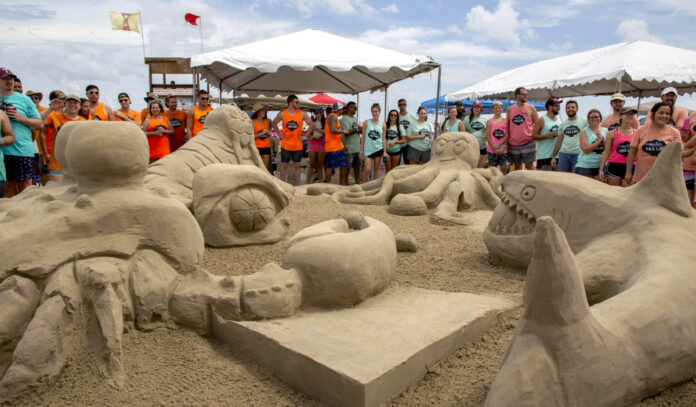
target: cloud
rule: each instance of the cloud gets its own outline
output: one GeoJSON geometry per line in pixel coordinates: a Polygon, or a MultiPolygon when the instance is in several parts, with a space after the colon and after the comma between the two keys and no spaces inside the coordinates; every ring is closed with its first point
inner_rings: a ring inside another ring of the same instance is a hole
{"type": "Polygon", "coordinates": [[[646,21],[638,19],[624,19],[618,26],[615,32],[623,41],[643,40],[661,43],[665,43],[661,37],[648,33],[648,25],[646,21]]]}
{"type": "Polygon", "coordinates": [[[358,40],[402,52],[409,53],[427,53],[428,47],[423,45],[433,38],[444,34],[444,31],[435,28],[423,27],[401,27],[391,26],[388,30],[382,31],[375,29],[371,29],[364,32],[358,36],[358,40]]]}
{"type": "MultiPolygon", "coordinates": [[[[369,14],[376,13],[376,10],[368,3],[364,0],[287,0],[282,2],[276,1],[272,2],[282,4],[288,7],[296,8],[302,14],[307,17],[317,14],[324,13],[327,11],[340,15],[369,14]]],[[[393,4],[385,8],[393,7],[397,6],[393,4]]]]}
{"type": "Polygon", "coordinates": [[[5,5],[2,10],[3,18],[9,20],[19,20],[42,19],[51,19],[56,15],[56,11],[51,9],[47,9],[41,6],[25,4],[18,4],[14,5],[5,5]]]}
{"type": "Polygon", "coordinates": [[[479,34],[486,39],[495,39],[503,42],[508,41],[517,44],[521,43],[522,37],[529,39],[535,38],[535,33],[529,21],[525,19],[521,19],[518,12],[514,9],[510,0],[500,0],[495,11],[491,12],[485,9],[483,5],[478,5],[472,8],[466,15],[466,23],[465,28],[469,31],[479,34]]]}
{"type": "Polygon", "coordinates": [[[382,12],[386,13],[395,14],[399,13],[399,11],[398,6],[394,3],[392,3],[380,9],[382,12]]]}

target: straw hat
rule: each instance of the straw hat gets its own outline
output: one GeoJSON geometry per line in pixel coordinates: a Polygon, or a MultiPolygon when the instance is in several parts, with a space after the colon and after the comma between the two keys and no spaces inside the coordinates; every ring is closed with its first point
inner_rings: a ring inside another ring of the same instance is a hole
{"type": "Polygon", "coordinates": [[[255,103],[252,108],[252,110],[254,113],[259,111],[260,110],[265,108],[262,104],[258,103],[255,103]]]}
{"type": "Polygon", "coordinates": [[[29,97],[36,96],[34,95],[38,96],[40,101],[43,99],[43,94],[40,92],[35,92],[31,90],[28,91],[24,94],[29,97]]]}

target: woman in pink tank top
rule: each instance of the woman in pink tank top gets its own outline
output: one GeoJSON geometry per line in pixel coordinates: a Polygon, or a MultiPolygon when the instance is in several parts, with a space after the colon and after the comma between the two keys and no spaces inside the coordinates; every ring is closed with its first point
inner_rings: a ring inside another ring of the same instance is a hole
{"type": "Polygon", "coordinates": [[[492,107],[494,117],[488,120],[485,131],[485,135],[487,140],[487,150],[490,167],[498,167],[503,174],[505,175],[508,156],[507,151],[507,143],[508,139],[506,125],[506,121],[502,116],[503,107],[501,102],[495,101],[492,107]]]}
{"type": "Polygon", "coordinates": [[[635,130],[632,126],[633,120],[637,112],[637,109],[627,108],[623,108],[620,114],[619,126],[612,131],[607,132],[605,140],[605,146],[600,167],[600,180],[614,186],[626,186],[622,183],[626,173],[627,157],[630,151],[630,146],[635,130]]]}

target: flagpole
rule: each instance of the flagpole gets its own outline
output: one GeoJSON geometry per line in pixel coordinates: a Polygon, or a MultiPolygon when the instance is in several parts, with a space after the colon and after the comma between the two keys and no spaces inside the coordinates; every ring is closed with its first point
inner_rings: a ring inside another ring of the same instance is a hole
{"type": "Polygon", "coordinates": [[[144,61],[146,58],[145,48],[144,37],[144,31],[142,23],[142,14],[140,10],[139,11],[139,19],[140,29],[142,44],[143,53],[144,61]]]}
{"type": "Polygon", "coordinates": [[[204,49],[202,35],[202,17],[199,17],[199,34],[201,45],[201,53],[204,53],[204,49]]]}

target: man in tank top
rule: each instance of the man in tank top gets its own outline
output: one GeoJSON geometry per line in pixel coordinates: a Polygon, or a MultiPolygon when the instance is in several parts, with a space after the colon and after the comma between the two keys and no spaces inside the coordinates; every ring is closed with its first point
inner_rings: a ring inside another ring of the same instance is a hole
{"type": "Polygon", "coordinates": [[[552,171],[552,164],[553,152],[561,121],[558,115],[562,101],[555,98],[551,98],[546,101],[545,106],[548,112],[537,120],[534,127],[532,137],[537,142],[537,170],[552,171]]]}
{"type": "Polygon", "coordinates": [[[86,87],[86,95],[88,100],[88,104],[90,109],[90,113],[89,120],[111,121],[115,121],[115,117],[111,108],[103,103],[99,102],[99,97],[100,93],[99,88],[95,85],[91,84],[86,87]]]}
{"type": "Polygon", "coordinates": [[[508,156],[511,162],[515,165],[514,170],[518,170],[524,168],[531,170],[536,159],[536,144],[532,137],[532,132],[534,125],[539,118],[536,109],[531,105],[526,103],[528,91],[523,87],[515,89],[516,104],[508,107],[506,117],[507,121],[508,147],[508,156]]]}
{"type": "Polygon", "coordinates": [[[294,168],[294,186],[300,185],[300,163],[303,151],[303,142],[305,138],[303,131],[304,122],[310,125],[305,134],[312,134],[315,125],[307,113],[300,110],[299,98],[295,95],[289,95],[287,98],[287,107],[275,117],[272,123],[273,128],[277,134],[281,135],[281,167],[280,176],[282,181],[286,181],[288,163],[292,160],[294,168]],[[282,133],[277,125],[282,121],[282,133]]]}

